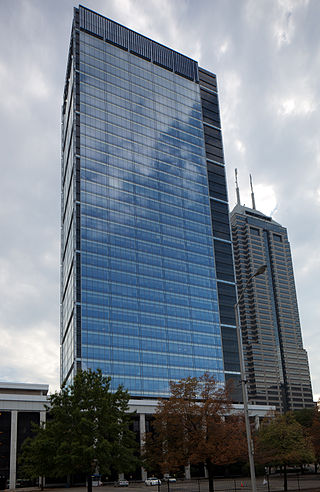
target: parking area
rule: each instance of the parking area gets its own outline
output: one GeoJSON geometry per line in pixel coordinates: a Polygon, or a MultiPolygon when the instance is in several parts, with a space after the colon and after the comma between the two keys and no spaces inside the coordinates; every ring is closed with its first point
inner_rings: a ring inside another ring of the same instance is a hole
{"type": "MultiPolygon", "coordinates": [[[[117,490],[120,488],[130,492],[208,492],[208,481],[204,479],[199,480],[184,480],[173,483],[169,483],[163,482],[161,485],[147,486],[144,483],[138,482],[129,483],[128,487],[115,487],[113,483],[97,487],[93,487],[93,492],[109,492],[117,490]]],[[[288,491],[301,491],[320,492],[320,474],[318,475],[290,475],[288,479],[288,491]]],[[[215,492],[247,492],[251,491],[250,478],[245,478],[223,479],[216,479],[214,482],[214,488],[215,492]]],[[[272,475],[267,482],[263,477],[257,477],[257,492],[283,492],[283,478],[279,475],[272,475]]],[[[61,488],[45,488],[46,492],[66,492],[66,487],[61,488]]],[[[86,487],[72,487],[72,492],[86,492],[86,487]]],[[[39,489],[29,488],[18,489],[19,492],[31,492],[35,491],[39,492],[39,489]]],[[[6,492],[9,492],[7,488],[6,492]]]]}
{"type": "MultiPolygon", "coordinates": [[[[129,492],[197,492],[208,492],[208,481],[204,479],[202,480],[194,480],[178,481],[175,483],[162,483],[161,486],[152,486],[148,487],[141,483],[130,483],[126,490],[129,492]]],[[[305,491],[320,492],[320,476],[298,476],[289,476],[288,481],[288,491],[305,491]]],[[[237,478],[233,479],[216,479],[214,482],[214,488],[215,492],[227,492],[231,491],[236,492],[247,491],[251,491],[251,484],[249,478],[237,478]]],[[[283,477],[278,476],[272,476],[267,480],[262,477],[257,477],[257,492],[283,492],[283,477]]],[[[113,485],[101,487],[106,489],[106,491],[110,492],[111,489],[115,490],[113,485]]]]}

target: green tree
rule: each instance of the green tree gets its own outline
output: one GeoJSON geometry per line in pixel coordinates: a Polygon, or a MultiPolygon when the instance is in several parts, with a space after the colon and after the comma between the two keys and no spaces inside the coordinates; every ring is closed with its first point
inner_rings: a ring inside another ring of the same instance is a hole
{"type": "Polygon", "coordinates": [[[161,400],[155,414],[153,424],[153,432],[147,435],[144,451],[145,466],[148,470],[154,471],[158,465],[162,473],[176,472],[182,465],[205,463],[208,471],[209,490],[213,492],[213,465],[224,465],[233,463],[246,455],[245,429],[242,418],[232,413],[232,407],[228,389],[219,387],[213,378],[206,374],[199,378],[191,378],[183,379],[177,383],[171,383],[171,395],[169,399],[161,400]]]}
{"type": "Polygon", "coordinates": [[[100,370],[96,372],[90,370],[77,372],[72,385],[62,387],[61,391],[49,396],[47,425],[38,427],[35,437],[26,441],[24,445],[21,460],[25,472],[31,477],[46,475],[53,477],[68,476],[77,472],[86,473],[89,477],[95,470],[109,475],[112,471],[121,472],[134,470],[137,465],[135,454],[136,445],[134,433],[129,430],[130,418],[128,411],[129,394],[120,385],[115,393],[110,392],[110,378],[103,376],[100,370]]]}
{"type": "Polygon", "coordinates": [[[288,413],[267,419],[263,422],[257,436],[256,459],[262,463],[269,466],[282,466],[284,473],[284,490],[287,491],[287,465],[300,465],[306,463],[310,463],[314,461],[314,456],[312,444],[310,438],[306,435],[302,426],[295,419],[292,413],[288,413]]]}
{"type": "Polygon", "coordinates": [[[303,427],[306,435],[310,437],[313,447],[315,457],[315,461],[314,465],[315,469],[315,473],[317,473],[318,464],[320,460],[320,413],[316,405],[314,408],[303,409],[293,412],[295,418],[303,427]]]}
{"type": "Polygon", "coordinates": [[[26,477],[35,478],[41,477],[41,488],[43,491],[43,480],[44,476],[53,476],[52,471],[52,458],[55,452],[55,442],[49,435],[45,433],[43,427],[38,427],[33,423],[33,429],[35,433],[35,437],[30,437],[25,440],[22,447],[22,453],[18,460],[21,464],[23,473],[26,477]]]}
{"type": "Polygon", "coordinates": [[[310,430],[311,441],[312,441],[315,457],[315,473],[317,473],[318,464],[320,463],[320,412],[318,408],[318,407],[314,410],[312,424],[310,430]]]}
{"type": "Polygon", "coordinates": [[[304,408],[302,409],[293,411],[293,415],[296,421],[300,423],[304,428],[306,430],[310,429],[312,425],[314,416],[315,409],[313,408],[304,408]]]}

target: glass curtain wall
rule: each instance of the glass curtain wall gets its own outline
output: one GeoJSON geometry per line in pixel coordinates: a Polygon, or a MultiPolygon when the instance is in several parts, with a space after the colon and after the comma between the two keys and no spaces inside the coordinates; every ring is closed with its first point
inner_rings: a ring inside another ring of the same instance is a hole
{"type": "Polygon", "coordinates": [[[79,37],[79,115],[80,163],[79,168],[80,188],[77,212],[73,209],[76,230],[80,235],[74,258],[78,258],[77,272],[73,276],[77,302],[79,330],[66,328],[67,318],[62,323],[62,359],[64,363],[61,379],[66,379],[76,360],[81,368],[101,368],[103,373],[112,377],[112,388],[122,383],[132,396],[156,397],[169,395],[169,381],[210,372],[220,382],[224,382],[223,360],[219,319],[212,233],[200,95],[198,84],[80,30],[79,37]]]}

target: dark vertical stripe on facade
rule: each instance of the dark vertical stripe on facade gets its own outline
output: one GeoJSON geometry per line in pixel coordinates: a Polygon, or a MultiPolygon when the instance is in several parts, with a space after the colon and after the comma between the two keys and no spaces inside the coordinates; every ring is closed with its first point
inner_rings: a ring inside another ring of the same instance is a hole
{"type": "Polygon", "coordinates": [[[280,356],[279,364],[282,365],[280,369],[282,373],[283,380],[281,383],[281,394],[283,407],[283,411],[285,412],[290,410],[290,407],[288,395],[288,383],[286,375],[286,370],[284,356],[284,350],[282,341],[281,337],[280,326],[280,322],[279,309],[276,295],[275,294],[276,287],[275,284],[275,280],[276,276],[274,275],[273,268],[271,260],[272,256],[272,248],[270,244],[270,237],[272,233],[268,231],[264,230],[263,235],[267,253],[267,266],[268,268],[266,273],[269,278],[269,284],[272,292],[271,295],[271,303],[272,311],[274,319],[274,328],[280,356]]]}
{"type": "Polygon", "coordinates": [[[214,240],[214,251],[218,292],[219,311],[225,372],[230,371],[226,375],[226,381],[233,379],[233,401],[242,401],[238,347],[237,336],[235,324],[234,305],[236,301],[236,291],[230,227],[226,179],[219,109],[217,90],[216,76],[199,67],[199,79],[202,108],[205,145],[207,164],[208,182],[211,210],[212,228],[214,240]]]}

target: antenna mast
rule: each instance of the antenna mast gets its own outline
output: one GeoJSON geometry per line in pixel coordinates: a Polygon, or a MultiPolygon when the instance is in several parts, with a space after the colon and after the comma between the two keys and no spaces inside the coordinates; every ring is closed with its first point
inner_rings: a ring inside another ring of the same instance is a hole
{"type": "Polygon", "coordinates": [[[235,168],[235,178],[236,190],[237,204],[240,205],[240,193],[238,184],[237,173],[237,168],[235,168]]]}
{"type": "Polygon", "coordinates": [[[251,191],[252,207],[255,211],[256,208],[255,203],[254,193],[253,190],[252,177],[250,173],[249,177],[250,175],[250,181],[251,191]]]}

